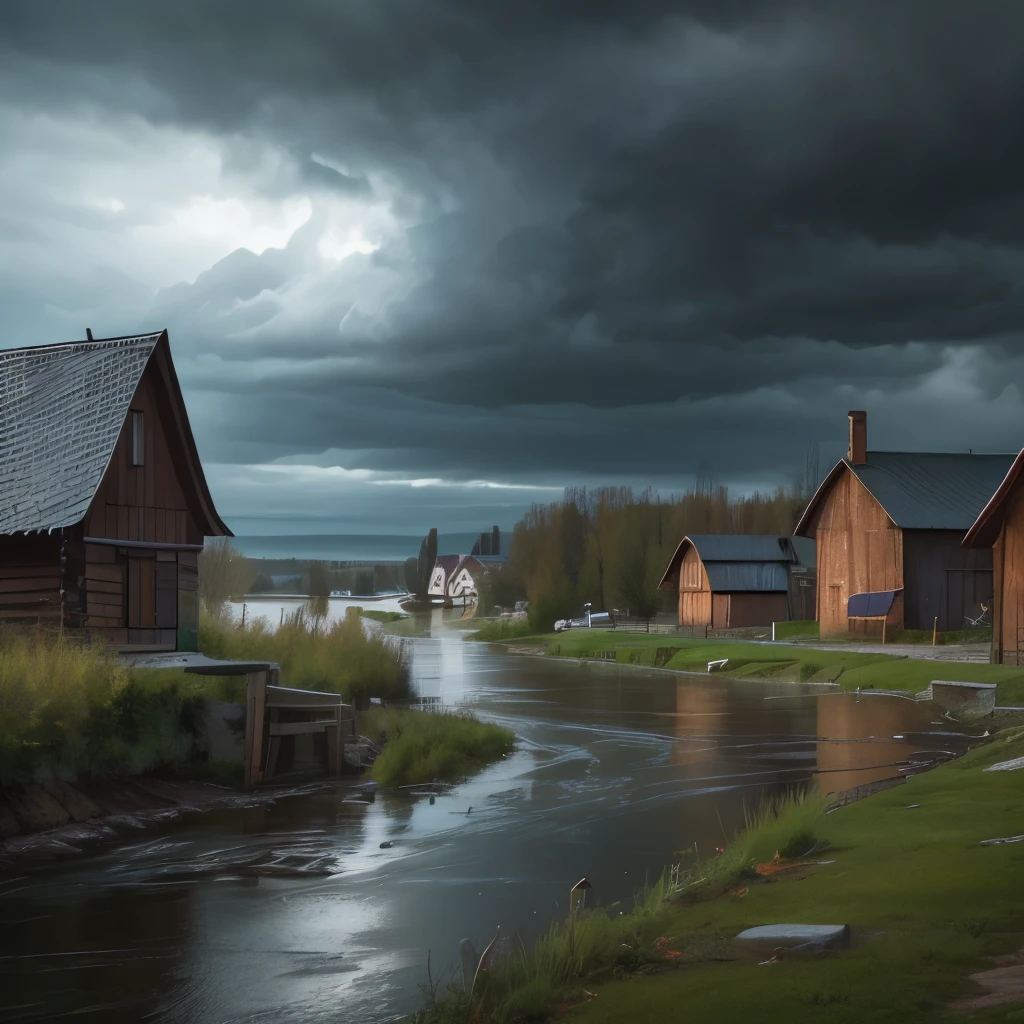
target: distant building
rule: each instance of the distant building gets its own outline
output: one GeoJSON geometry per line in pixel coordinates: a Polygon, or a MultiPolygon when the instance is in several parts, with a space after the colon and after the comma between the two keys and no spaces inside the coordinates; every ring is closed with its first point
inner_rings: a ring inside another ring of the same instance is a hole
{"type": "Polygon", "coordinates": [[[880,628],[879,610],[890,627],[923,630],[959,629],[981,614],[981,605],[992,603],[993,587],[991,550],[963,547],[961,543],[1013,463],[1013,455],[997,454],[880,452],[867,450],[866,413],[849,412],[849,446],[846,458],[837,463],[815,493],[796,528],[795,535],[817,539],[817,616],[823,637],[870,629],[872,611],[880,628]]]}
{"type": "Polygon", "coordinates": [[[963,545],[970,550],[991,551],[993,575],[992,599],[985,617],[993,629],[991,661],[999,664],[1024,665],[1024,499],[1024,452],[1021,452],[964,537],[963,545]]]}
{"type": "Polygon", "coordinates": [[[428,589],[428,595],[432,597],[448,597],[448,587],[450,579],[464,556],[458,555],[439,555],[436,560],[430,578],[428,589]]]}
{"type": "Polygon", "coordinates": [[[767,626],[807,615],[814,608],[814,550],[804,539],[773,535],[721,535],[689,535],[680,542],[662,578],[659,589],[678,591],[678,625],[683,626],[705,626],[717,629],[767,626]]]}
{"type": "Polygon", "coordinates": [[[198,554],[207,536],[232,536],[216,512],[199,460],[165,332],[153,334],[0,351],[0,576],[0,620],[43,623],[84,630],[122,649],[196,651],[198,628],[198,554]]]}

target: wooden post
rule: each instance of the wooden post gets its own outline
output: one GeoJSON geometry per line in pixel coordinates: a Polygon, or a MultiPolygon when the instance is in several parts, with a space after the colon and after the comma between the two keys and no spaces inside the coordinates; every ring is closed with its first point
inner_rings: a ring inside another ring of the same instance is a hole
{"type": "Polygon", "coordinates": [[[271,671],[260,671],[247,674],[246,727],[245,740],[245,786],[250,789],[261,782],[263,777],[264,736],[266,716],[266,691],[271,671]]]}
{"type": "Polygon", "coordinates": [[[882,633],[882,645],[884,645],[886,641],[886,636],[887,616],[883,618],[882,633]]]}
{"type": "Polygon", "coordinates": [[[937,642],[937,616],[934,618],[933,629],[932,646],[936,646],[937,642]]]}

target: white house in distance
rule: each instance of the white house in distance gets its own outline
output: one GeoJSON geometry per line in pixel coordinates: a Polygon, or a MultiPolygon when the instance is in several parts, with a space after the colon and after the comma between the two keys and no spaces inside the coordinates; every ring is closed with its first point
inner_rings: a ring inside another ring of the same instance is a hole
{"type": "Polygon", "coordinates": [[[478,582],[486,570],[485,565],[474,555],[442,555],[437,558],[430,580],[428,591],[429,596],[442,599],[447,605],[459,601],[463,603],[475,603],[478,593],[478,582]]]}

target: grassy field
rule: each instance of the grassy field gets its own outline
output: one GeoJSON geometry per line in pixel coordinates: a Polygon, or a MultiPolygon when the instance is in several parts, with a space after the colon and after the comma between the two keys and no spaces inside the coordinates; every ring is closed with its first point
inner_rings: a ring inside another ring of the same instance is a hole
{"type": "Polygon", "coordinates": [[[537,638],[548,644],[548,653],[556,656],[609,659],[620,663],[706,673],[708,661],[728,658],[723,674],[731,677],[790,681],[837,682],[845,689],[870,688],[920,692],[934,679],[997,683],[997,700],[1004,704],[1024,704],[1024,667],[937,661],[780,644],[693,640],[668,636],[629,635],[612,631],[580,630],[537,638]]]}
{"type": "Polygon", "coordinates": [[[1024,1000],[977,1013],[949,1014],[945,1004],[973,990],[967,975],[994,966],[988,957],[1021,949],[1024,932],[1024,849],[1021,844],[981,845],[983,839],[1020,834],[1020,772],[983,772],[987,765],[1024,754],[1024,730],[1018,728],[1002,739],[884,793],[825,815],[818,801],[790,801],[761,817],[714,861],[684,866],[678,880],[653,888],[633,914],[594,913],[574,927],[560,923],[533,950],[492,973],[472,998],[479,1015],[469,1019],[466,995],[454,993],[422,1013],[419,1020],[436,1024],[472,1019],[502,1022],[545,1020],[549,1007],[581,1001],[567,1018],[579,1024],[652,1024],[685,1020],[749,1023],[753,1021],[910,1022],[945,1020],[996,1021],[1023,1019],[1008,1014],[1024,1006],[1024,1000]],[[854,940],[851,950],[820,957],[786,956],[764,965],[770,954],[752,954],[736,947],[732,938],[746,928],[773,923],[850,924],[854,940]],[[818,840],[831,846],[807,859],[821,862],[763,877],[751,868],[770,861],[775,851],[796,858],[818,840]]]}
{"type": "Polygon", "coordinates": [[[375,708],[360,714],[358,725],[360,733],[375,741],[384,741],[384,746],[371,771],[371,777],[380,784],[388,786],[408,785],[436,780],[455,781],[512,751],[514,734],[503,727],[479,721],[467,715],[386,708],[375,708]]]}

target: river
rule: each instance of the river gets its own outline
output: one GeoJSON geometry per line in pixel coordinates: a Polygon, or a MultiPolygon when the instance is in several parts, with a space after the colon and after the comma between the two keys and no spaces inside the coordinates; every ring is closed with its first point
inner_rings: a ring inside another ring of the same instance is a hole
{"type": "Polygon", "coordinates": [[[407,641],[416,690],[515,730],[516,752],[435,801],[384,792],[371,804],[343,802],[355,784],[319,787],[270,805],[189,815],[90,856],[0,881],[0,1021],[58,1020],[192,1024],[386,1022],[421,1005],[429,950],[434,974],[457,962],[459,941],[469,936],[481,949],[499,924],[529,940],[565,913],[570,886],[586,875],[594,900],[627,909],[634,894],[683,848],[710,857],[762,797],[813,780],[820,759],[819,785],[835,791],[898,772],[892,762],[954,742],[921,706],[899,698],[828,694],[812,687],[679,676],[660,671],[509,655],[496,648],[468,643],[437,614],[422,636],[407,641]]]}

